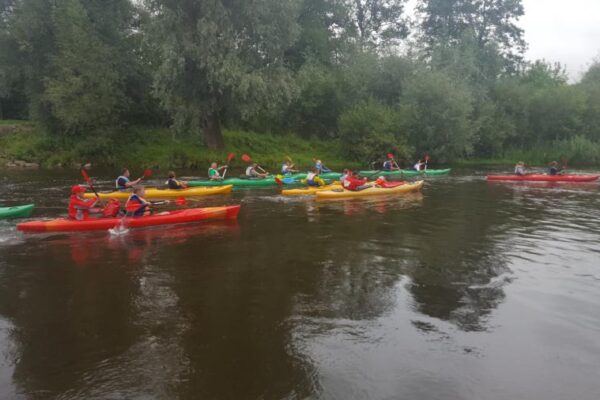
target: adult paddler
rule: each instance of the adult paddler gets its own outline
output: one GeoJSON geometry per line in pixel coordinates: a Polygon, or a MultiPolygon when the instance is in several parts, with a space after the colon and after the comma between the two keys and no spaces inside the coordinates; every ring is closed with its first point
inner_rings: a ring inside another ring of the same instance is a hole
{"type": "Polygon", "coordinates": [[[115,183],[116,189],[120,191],[124,191],[129,189],[137,185],[142,181],[143,177],[141,177],[133,181],[130,181],[130,172],[127,168],[123,168],[120,176],[116,179],[115,183]]]}
{"type": "Polygon", "coordinates": [[[220,172],[229,167],[227,165],[219,166],[216,162],[212,162],[209,168],[208,172],[208,176],[210,180],[216,180],[214,181],[222,180],[223,178],[220,172]]]}

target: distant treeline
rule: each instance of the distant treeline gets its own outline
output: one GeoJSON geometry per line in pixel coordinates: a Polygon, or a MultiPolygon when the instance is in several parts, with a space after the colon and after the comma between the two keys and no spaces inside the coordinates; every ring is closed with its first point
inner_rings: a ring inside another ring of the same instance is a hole
{"type": "Polygon", "coordinates": [[[440,162],[468,158],[499,158],[508,153],[555,146],[574,151],[565,157],[600,157],[600,63],[594,62],[578,84],[569,84],[563,66],[543,61],[526,62],[523,32],[516,24],[524,12],[521,0],[419,0],[415,13],[401,0],[0,0],[0,118],[31,119],[54,140],[76,141],[89,152],[108,153],[113,146],[135,146],[136,137],[127,134],[135,126],[171,127],[174,139],[198,137],[197,143],[212,149],[224,148],[223,128],[278,134],[294,133],[301,136],[338,139],[348,160],[366,161],[391,151],[405,157],[428,153],[440,162]]]}

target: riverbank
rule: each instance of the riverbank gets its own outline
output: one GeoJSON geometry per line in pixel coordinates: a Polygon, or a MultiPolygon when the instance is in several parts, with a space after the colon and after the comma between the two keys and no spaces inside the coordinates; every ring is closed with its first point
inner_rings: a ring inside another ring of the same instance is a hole
{"type": "MultiPolygon", "coordinates": [[[[228,153],[233,153],[240,157],[244,152],[265,166],[276,167],[289,155],[297,165],[304,168],[312,165],[312,159],[317,157],[325,161],[330,168],[339,169],[346,167],[357,168],[370,168],[367,163],[348,160],[343,154],[339,141],[334,139],[305,138],[292,134],[275,135],[231,130],[224,130],[226,148],[222,151],[212,151],[203,146],[200,137],[189,137],[174,136],[171,130],[164,128],[133,127],[118,133],[112,132],[96,137],[84,139],[63,136],[59,138],[44,134],[29,121],[0,120],[0,167],[34,167],[39,166],[49,168],[59,167],[72,168],[87,162],[108,167],[116,167],[124,165],[149,166],[164,168],[204,168],[212,161],[225,162],[228,153]]],[[[556,142],[530,149],[516,149],[507,151],[500,157],[482,158],[478,157],[453,161],[449,165],[453,167],[488,166],[512,166],[520,159],[530,166],[546,167],[553,159],[566,166],[600,166],[600,144],[576,135],[568,140],[556,142]]]]}
{"type": "Polygon", "coordinates": [[[78,140],[74,138],[53,138],[39,131],[33,123],[22,121],[11,121],[1,124],[0,141],[0,159],[2,167],[15,162],[35,163],[47,168],[60,167],[77,167],[86,162],[106,166],[139,165],[165,168],[204,168],[213,160],[223,163],[230,152],[237,156],[237,162],[241,164],[240,156],[245,153],[263,165],[278,166],[286,156],[290,156],[297,165],[306,167],[312,164],[312,159],[317,157],[325,161],[330,168],[340,168],[359,165],[347,162],[342,155],[338,141],[313,138],[303,138],[292,134],[278,135],[228,130],[224,131],[226,147],[223,151],[212,151],[203,146],[199,137],[175,137],[168,128],[134,128],[124,131],[122,143],[118,146],[114,144],[120,142],[118,137],[97,137],[91,140],[78,140]]]}

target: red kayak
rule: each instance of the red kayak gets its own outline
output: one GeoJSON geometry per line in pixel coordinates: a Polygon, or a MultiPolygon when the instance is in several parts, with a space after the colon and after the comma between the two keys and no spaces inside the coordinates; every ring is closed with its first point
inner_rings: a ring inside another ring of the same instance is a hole
{"type": "Polygon", "coordinates": [[[589,182],[597,180],[600,176],[600,175],[555,175],[533,174],[527,175],[488,175],[486,180],[493,181],[536,181],[559,182],[589,182]]]}
{"type": "Polygon", "coordinates": [[[135,228],[196,222],[203,220],[226,219],[236,219],[240,209],[240,205],[230,206],[199,208],[195,208],[161,213],[142,217],[108,218],[89,219],[81,221],[59,218],[61,219],[31,221],[17,224],[17,229],[24,232],[53,232],[107,230],[123,224],[126,228],[135,228]]]}

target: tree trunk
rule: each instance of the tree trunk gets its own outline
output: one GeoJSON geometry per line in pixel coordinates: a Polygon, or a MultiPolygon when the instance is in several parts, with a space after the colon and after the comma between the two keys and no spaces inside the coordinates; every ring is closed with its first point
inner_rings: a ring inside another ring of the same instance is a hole
{"type": "Polygon", "coordinates": [[[207,147],[212,150],[224,149],[224,141],[223,137],[219,118],[218,113],[214,112],[215,113],[206,113],[203,118],[202,123],[202,127],[207,147]]]}

